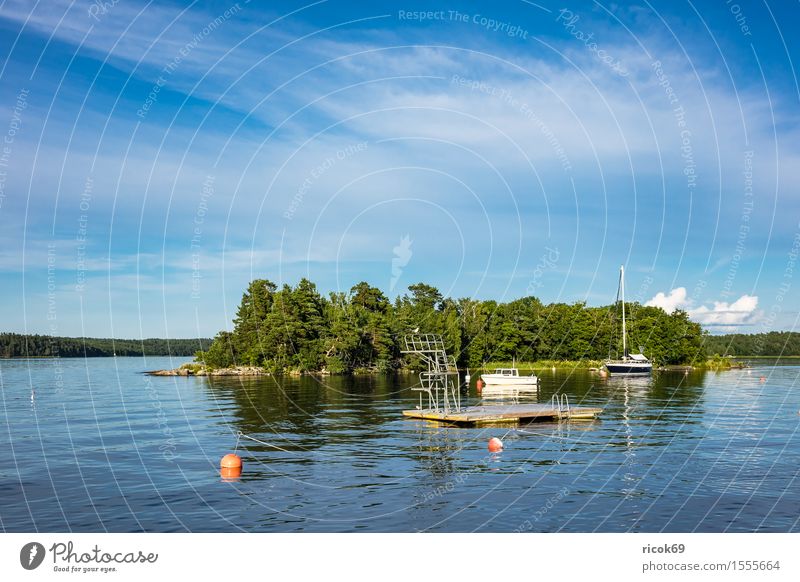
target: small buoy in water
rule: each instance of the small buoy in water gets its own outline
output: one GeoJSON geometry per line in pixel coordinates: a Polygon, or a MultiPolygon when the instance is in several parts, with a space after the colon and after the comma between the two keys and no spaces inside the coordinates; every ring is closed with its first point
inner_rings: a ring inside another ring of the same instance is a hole
{"type": "Polygon", "coordinates": [[[554,365],[552,368],[552,372],[556,373],[554,372],[556,372],[556,368],[554,365]]]}
{"type": "Polygon", "coordinates": [[[466,374],[465,377],[465,382],[468,383],[469,383],[471,378],[469,374],[466,374]]]}
{"type": "Polygon", "coordinates": [[[604,378],[608,376],[608,374],[605,370],[601,369],[599,372],[600,377],[602,377],[604,378]]]}
{"type": "Polygon", "coordinates": [[[483,383],[482,379],[478,379],[476,383],[477,390],[480,391],[481,391],[484,386],[484,381],[483,383]]]}
{"type": "Polygon", "coordinates": [[[760,377],[760,382],[763,383],[767,382],[766,381],[766,378],[763,376],[760,377]]]}
{"type": "Polygon", "coordinates": [[[222,468],[220,471],[220,475],[223,481],[232,481],[237,479],[241,476],[242,472],[242,468],[229,468],[231,469],[222,468]]]}
{"type": "Polygon", "coordinates": [[[220,466],[220,473],[222,478],[227,479],[236,478],[240,476],[242,472],[242,463],[241,458],[237,455],[232,453],[224,456],[221,461],[220,466]]]}
{"type": "Polygon", "coordinates": [[[491,452],[499,452],[503,450],[503,444],[500,439],[496,437],[492,437],[488,442],[488,450],[491,452]]]}
{"type": "Polygon", "coordinates": [[[220,466],[224,469],[229,468],[227,469],[237,468],[242,469],[242,463],[241,458],[237,455],[232,453],[226,455],[222,458],[220,466]]]}

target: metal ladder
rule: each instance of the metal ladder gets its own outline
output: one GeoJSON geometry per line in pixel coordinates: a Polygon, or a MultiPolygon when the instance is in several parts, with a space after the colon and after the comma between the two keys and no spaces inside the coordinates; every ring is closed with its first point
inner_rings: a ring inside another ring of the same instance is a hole
{"type": "Polygon", "coordinates": [[[566,418],[570,418],[571,414],[570,402],[567,394],[554,394],[551,399],[551,407],[557,411],[559,420],[566,418]]]}

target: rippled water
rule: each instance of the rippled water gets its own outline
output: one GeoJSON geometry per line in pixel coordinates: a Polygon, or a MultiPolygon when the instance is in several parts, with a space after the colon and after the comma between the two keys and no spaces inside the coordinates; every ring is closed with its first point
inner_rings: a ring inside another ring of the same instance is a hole
{"type": "Polygon", "coordinates": [[[178,366],[180,362],[157,358],[1,360],[0,446],[6,452],[0,470],[0,527],[6,531],[565,531],[798,531],[800,518],[798,365],[764,366],[722,373],[662,374],[653,379],[601,379],[588,373],[546,372],[534,401],[547,402],[556,391],[568,394],[571,402],[604,407],[602,418],[595,422],[538,423],[522,427],[449,428],[402,418],[401,411],[418,403],[410,375],[386,378],[200,378],[143,376],[143,370],[178,366]],[[237,445],[246,467],[240,480],[223,481],[218,474],[219,458],[235,449],[239,431],[275,446],[243,440],[237,445]],[[485,444],[491,436],[504,438],[504,452],[490,455],[485,444]]]}

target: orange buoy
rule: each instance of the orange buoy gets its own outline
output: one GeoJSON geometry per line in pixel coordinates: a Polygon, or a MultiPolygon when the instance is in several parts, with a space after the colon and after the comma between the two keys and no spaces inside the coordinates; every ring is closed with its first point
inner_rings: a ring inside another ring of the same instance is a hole
{"type": "Polygon", "coordinates": [[[220,474],[223,479],[233,479],[237,478],[241,475],[243,466],[241,458],[237,455],[232,453],[226,455],[221,459],[220,466],[220,474]]]}
{"type": "Polygon", "coordinates": [[[241,475],[242,471],[241,467],[237,468],[220,468],[220,475],[223,480],[226,481],[238,479],[241,475]]]}
{"type": "Polygon", "coordinates": [[[483,380],[482,379],[478,379],[476,383],[476,385],[479,390],[483,388],[484,384],[483,380]]]}
{"type": "Polygon", "coordinates": [[[488,442],[488,450],[491,452],[499,452],[503,450],[503,444],[500,439],[496,437],[492,437],[488,442]]]}
{"type": "Polygon", "coordinates": [[[224,456],[221,461],[220,465],[221,469],[242,469],[242,463],[241,458],[237,455],[232,453],[224,456]]]}

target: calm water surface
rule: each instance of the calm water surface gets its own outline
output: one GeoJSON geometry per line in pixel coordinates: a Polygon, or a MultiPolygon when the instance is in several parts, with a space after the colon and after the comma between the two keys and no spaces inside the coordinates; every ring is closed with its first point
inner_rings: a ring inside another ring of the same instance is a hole
{"type": "MultiPolygon", "coordinates": [[[[648,531],[800,531],[800,417],[799,366],[756,363],[754,368],[720,373],[662,374],[652,379],[602,379],[588,373],[546,372],[534,401],[547,402],[556,391],[568,394],[571,402],[605,408],[599,422],[540,423],[519,427],[449,428],[402,418],[401,411],[418,403],[411,376],[368,378],[200,378],[143,376],[143,370],[178,366],[183,361],[164,358],[98,359],[0,360],[0,442],[5,458],[0,467],[0,528],[5,531],[534,531],[607,532],[648,531]],[[279,448],[243,440],[237,446],[246,466],[241,479],[225,482],[218,474],[219,458],[235,449],[239,431],[279,448]],[[505,439],[504,452],[490,455],[485,444],[492,435],[505,439]]],[[[474,384],[465,395],[477,401],[474,384]]]]}

